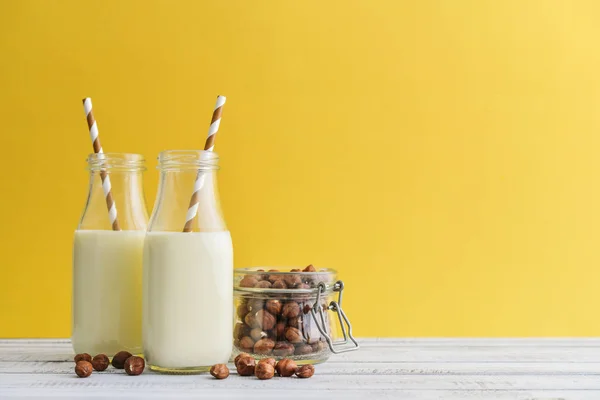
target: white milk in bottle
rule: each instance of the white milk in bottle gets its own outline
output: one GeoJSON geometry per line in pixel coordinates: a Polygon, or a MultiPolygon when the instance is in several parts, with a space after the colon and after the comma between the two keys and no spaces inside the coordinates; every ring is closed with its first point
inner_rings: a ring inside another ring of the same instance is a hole
{"type": "Polygon", "coordinates": [[[151,369],[164,372],[183,373],[207,371],[214,364],[227,363],[232,351],[231,343],[233,316],[233,251],[230,233],[227,229],[221,212],[216,184],[218,157],[215,153],[204,151],[164,151],[159,156],[161,181],[144,246],[143,329],[144,355],[151,369]],[[195,191],[194,197],[198,212],[188,225],[190,198],[195,191]]]}
{"type": "Polygon", "coordinates": [[[74,235],[73,255],[72,343],[75,353],[88,353],[92,355],[103,353],[110,357],[119,351],[126,350],[134,354],[142,354],[142,270],[145,230],[148,219],[142,185],[142,173],[145,169],[143,157],[135,154],[108,153],[90,155],[88,160],[90,172],[90,189],[86,206],[78,228],[74,235]],[[114,204],[113,212],[109,212],[103,182],[105,188],[110,187],[110,198],[114,204]]]}

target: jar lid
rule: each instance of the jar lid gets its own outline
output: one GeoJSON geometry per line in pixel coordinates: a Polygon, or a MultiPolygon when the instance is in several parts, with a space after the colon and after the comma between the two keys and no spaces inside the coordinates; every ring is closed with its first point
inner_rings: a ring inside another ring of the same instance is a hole
{"type": "Polygon", "coordinates": [[[296,267],[259,267],[237,268],[234,271],[234,290],[251,293],[275,294],[288,293],[297,293],[316,294],[318,291],[318,286],[321,282],[325,284],[325,293],[332,292],[337,279],[337,270],[326,268],[316,268],[311,265],[303,269],[296,267]]]}

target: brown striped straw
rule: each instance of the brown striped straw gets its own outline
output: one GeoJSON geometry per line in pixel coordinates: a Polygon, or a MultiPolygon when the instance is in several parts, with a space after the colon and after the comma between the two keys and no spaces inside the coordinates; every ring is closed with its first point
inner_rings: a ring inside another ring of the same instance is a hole
{"type": "MultiPolygon", "coordinates": [[[[197,214],[200,198],[199,193],[203,186],[205,178],[205,175],[199,171],[194,186],[194,191],[190,200],[189,207],[186,216],[186,222],[182,232],[192,232],[193,228],[192,227],[193,221],[197,214]]],[[[215,143],[215,138],[219,128],[222,114],[223,107],[226,101],[226,97],[219,95],[216,102],[212,116],[211,122],[204,148],[205,151],[213,151],[215,143]]]]}
{"type": "MultiPolygon", "coordinates": [[[[107,206],[110,222],[114,231],[121,231],[117,218],[117,209],[111,193],[111,185],[109,176],[105,170],[101,170],[100,175],[107,206]]],[[[92,141],[94,153],[99,154],[103,154],[103,150],[99,138],[97,124],[93,115],[91,98],[87,98],[83,99],[83,103],[90,135],[92,141]]]]}

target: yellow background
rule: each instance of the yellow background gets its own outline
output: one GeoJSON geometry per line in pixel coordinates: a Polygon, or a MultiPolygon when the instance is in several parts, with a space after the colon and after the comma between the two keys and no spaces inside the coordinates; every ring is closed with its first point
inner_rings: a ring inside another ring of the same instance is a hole
{"type": "Polygon", "coordinates": [[[345,306],[359,336],[499,336],[600,335],[600,237],[600,1],[460,1],[4,1],[0,2],[0,113],[2,194],[0,212],[0,337],[64,337],[70,335],[71,239],[84,205],[88,181],[84,160],[91,147],[80,98],[91,95],[105,151],[142,153],[147,156],[146,195],[151,208],[157,187],[156,156],[160,150],[200,148],[204,140],[216,94],[229,96],[216,147],[222,158],[220,186],[225,214],[235,242],[235,266],[314,264],[338,269],[347,286],[345,306]]]}

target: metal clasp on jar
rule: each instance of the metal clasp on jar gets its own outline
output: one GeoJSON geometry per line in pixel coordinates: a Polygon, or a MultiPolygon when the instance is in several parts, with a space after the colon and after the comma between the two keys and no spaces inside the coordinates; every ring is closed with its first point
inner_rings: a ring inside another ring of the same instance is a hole
{"type": "Polygon", "coordinates": [[[334,292],[339,292],[338,301],[331,301],[326,309],[337,312],[344,339],[341,341],[333,341],[331,337],[327,332],[327,324],[325,320],[324,309],[320,305],[321,295],[325,293],[326,289],[325,283],[319,282],[316,301],[310,312],[316,323],[318,330],[325,338],[332,353],[336,354],[355,350],[359,348],[359,345],[352,335],[352,326],[342,308],[342,297],[344,285],[341,280],[336,282],[333,288],[334,292]],[[319,317],[318,319],[315,310],[318,310],[319,317]],[[348,338],[354,343],[349,343],[348,338]]]}

